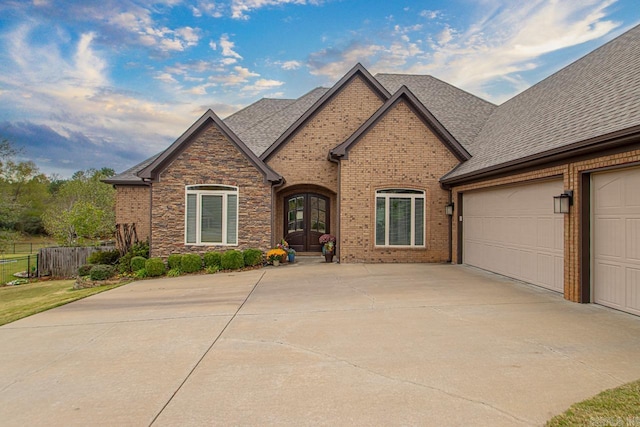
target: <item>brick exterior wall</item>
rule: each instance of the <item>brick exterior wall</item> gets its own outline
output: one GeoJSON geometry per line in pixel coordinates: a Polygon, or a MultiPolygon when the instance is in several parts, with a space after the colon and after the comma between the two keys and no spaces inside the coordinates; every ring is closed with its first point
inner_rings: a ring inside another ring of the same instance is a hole
{"type": "Polygon", "coordinates": [[[116,207],[115,211],[117,224],[135,224],[137,236],[139,241],[146,241],[150,235],[150,188],[147,186],[119,186],[116,186],[116,207]]]}
{"type": "Polygon", "coordinates": [[[154,182],[152,188],[152,228],[151,255],[164,258],[173,253],[202,253],[217,250],[256,248],[266,250],[270,247],[271,233],[271,185],[264,182],[264,176],[219,130],[215,125],[211,125],[198,133],[183,151],[162,172],[158,182],[154,182]],[[237,186],[239,191],[238,246],[209,245],[185,245],[185,185],[210,184],[237,186]]]}
{"type": "Polygon", "coordinates": [[[296,133],[288,140],[268,159],[267,164],[285,178],[285,184],[277,189],[276,204],[273,227],[276,241],[284,236],[284,197],[299,191],[303,192],[310,189],[330,198],[330,232],[337,235],[337,215],[338,165],[328,160],[329,151],[344,141],[352,134],[382,105],[382,101],[358,75],[347,84],[296,133]]]}
{"type": "MultiPolygon", "coordinates": [[[[564,219],[564,295],[565,299],[575,302],[583,301],[580,272],[582,264],[591,262],[590,253],[582,254],[580,250],[580,240],[581,214],[584,207],[581,198],[582,183],[581,178],[582,173],[590,173],[609,168],[628,166],[640,162],[640,150],[632,150],[627,152],[597,157],[586,160],[571,162],[556,166],[518,174],[453,187],[453,200],[457,201],[457,195],[466,191],[488,188],[501,185],[530,182],[541,179],[562,176],[565,188],[574,190],[573,206],[564,219]]],[[[455,263],[458,241],[459,225],[456,220],[453,229],[453,252],[455,263]]],[[[458,205],[455,206],[454,218],[458,218],[458,205]]]]}
{"type": "Polygon", "coordinates": [[[340,216],[340,262],[446,262],[449,258],[449,220],[445,213],[445,206],[448,202],[449,193],[440,187],[439,178],[460,163],[405,102],[399,102],[358,141],[348,154],[348,158],[341,161],[340,216]],[[425,191],[425,210],[426,214],[425,231],[426,248],[395,248],[375,246],[375,191],[383,188],[405,188],[425,191]]]}

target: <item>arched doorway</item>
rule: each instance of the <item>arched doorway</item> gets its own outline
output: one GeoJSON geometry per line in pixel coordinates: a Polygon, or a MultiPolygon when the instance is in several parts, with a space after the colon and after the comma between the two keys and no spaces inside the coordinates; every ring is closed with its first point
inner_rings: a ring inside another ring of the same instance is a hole
{"type": "Polygon", "coordinates": [[[285,239],[293,249],[299,252],[321,252],[322,246],[318,240],[322,234],[329,233],[330,221],[330,203],[329,198],[316,193],[305,192],[307,193],[298,193],[285,197],[284,204],[284,212],[285,216],[284,221],[285,239]]]}

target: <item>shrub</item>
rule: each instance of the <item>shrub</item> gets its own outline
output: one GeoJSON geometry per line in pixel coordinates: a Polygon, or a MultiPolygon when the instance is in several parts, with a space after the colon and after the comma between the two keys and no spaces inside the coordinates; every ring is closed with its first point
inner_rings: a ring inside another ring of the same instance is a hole
{"type": "Polygon", "coordinates": [[[146,268],[142,268],[137,270],[134,272],[134,277],[138,279],[142,279],[148,277],[148,274],[146,268]]]}
{"type": "Polygon", "coordinates": [[[151,258],[145,261],[145,268],[147,273],[149,277],[155,277],[160,276],[164,274],[166,270],[165,265],[161,258],[151,258]]]}
{"type": "Polygon", "coordinates": [[[114,276],[115,274],[115,268],[110,265],[94,265],[91,269],[89,273],[90,279],[95,281],[106,280],[114,276]]]}
{"type": "Polygon", "coordinates": [[[145,258],[149,258],[149,243],[150,242],[147,241],[143,242],[139,242],[133,245],[130,250],[129,253],[131,253],[133,257],[134,256],[141,256],[145,258]]]}
{"type": "Polygon", "coordinates": [[[182,256],[180,270],[185,273],[191,273],[196,272],[201,270],[203,266],[202,263],[202,259],[200,255],[196,254],[186,254],[182,256]]]}
{"type": "Polygon", "coordinates": [[[181,268],[181,263],[183,255],[179,254],[170,254],[167,261],[168,267],[170,269],[177,269],[181,268]]]}
{"type": "Polygon", "coordinates": [[[89,275],[91,268],[95,265],[91,264],[87,264],[80,266],[78,269],[78,276],[85,276],[89,275]]]}
{"type": "Polygon", "coordinates": [[[229,250],[222,253],[221,266],[222,270],[231,270],[240,269],[244,267],[244,258],[242,252],[237,250],[229,250]]]}
{"type": "Polygon", "coordinates": [[[182,273],[180,269],[176,268],[172,268],[168,270],[166,274],[167,277],[177,277],[181,275],[182,273]]]}
{"type": "Polygon", "coordinates": [[[258,265],[262,263],[263,255],[261,250],[255,249],[247,249],[243,252],[244,264],[246,266],[254,266],[258,265]]]}
{"type": "Polygon", "coordinates": [[[146,258],[139,256],[134,256],[131,260],[130,265],[131,271],[136,272],[141,269],[145,268],[146,258]]]}
{"type": "Polygon", "coordinates": [[[140,256],[145,258],[149,258],[149,246],[148,242],[139,242],[134,244],[131,249],[118,260],[118,270],[123,273],[131,272],[131,259],[136,256],[140,256]]]}
{"type": "Polygon", "coordinates": [[[214,274],[219,271],[219,267],[216,265],[206,266],[205,270],[207,274],[214,274]]]}
{"type": "Polygon", "coordinates": [[[218,252],[207,252],[203,257],[205,267],[217,266],[218,268],[221,266],[221,262],[222,254],[218,252]]]}
{"type": "Polygon", "coordinates": [[[97,251],[90,254],[87,260],[88,264],[95,264],[114,265],[118,260],[120,256],[119,251],[115,250],[110,250],[108,251],[97,251]]]}

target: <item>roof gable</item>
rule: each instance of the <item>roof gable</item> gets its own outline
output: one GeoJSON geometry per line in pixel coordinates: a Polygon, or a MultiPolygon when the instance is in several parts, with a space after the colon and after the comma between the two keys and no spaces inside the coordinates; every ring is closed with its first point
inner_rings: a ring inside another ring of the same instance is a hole
{"type": "Polygon", "coordinates": [[[385,102],[390,96],[390,94],[359,62],[329,90],[319,99],[301,116],[269,147],[263,152],[260,157],[264,162],[274,153],[292,136],[301,128],[313,117],[347,85],[356,77],[361,77],[370,88],[385,102]]]}
{"type": "Polygon", "coordinates": [[[205,114],[198,119],[191,127],[170,146],[150,163],[136,174],[144,180],[153,180],[157,178],[158,174],[180,154],[198,132],[207,126],[212,124],[218,128],[223,134],[265,177],[265,181],[272,182],[277,182],[281,181],[282,177],[276,173],[257,157],[237,136],[210,108],[205,114]]]}
{"type": "Polygon", "coordinates": [[[322,96],[330,89],[319,87],[309,92],[296,100],[286,100],[286,103],[271,99],[266,103],[261,100],[223,120],[236,134],[258,157],[322,96]]]}
{"type": "Polygon", "coordinates": [[[376,74],[375,78],[393,94],[403,86],[407,87],[415,96],[451,134],[462,145],[473,154],[473,141],[484,125],[486,121],[496,108],[496,105],[430,75],[376,74]]]}
{"type": "Polygon", "coordinates": [[[393,108],[398,102],[402,101],[406,102],[409,106],[424,123],[430,129],[436,134],[447,148],[461,161],[468,160],[471,156],[465,149],[434,116],[416,97],[406,86],[402,86],[397,92],[380,107],[376,113],[372,116],[347,140],[330,151],[330,155],[335,159],[348,158],[348,151],[393,108]]]}

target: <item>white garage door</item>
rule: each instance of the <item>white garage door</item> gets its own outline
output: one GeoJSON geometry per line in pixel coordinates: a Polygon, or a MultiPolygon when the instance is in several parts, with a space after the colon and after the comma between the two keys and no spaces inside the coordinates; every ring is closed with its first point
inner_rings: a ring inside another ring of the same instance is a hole
{"type": "Polygon", "coordinates": [[[592,283],[594,302],[617,309],[640,315],[640,167],[592,175],[592,248],[593,260],[592,283]]]}
{"type": "Polygon", "coordinates": [[[463,259],[464,263],[563,293],[563,238],[564,214],[553,214],[553,196],[563,193],[563,182],[558,180],[530,184],[463,193],[463,259]]]}

